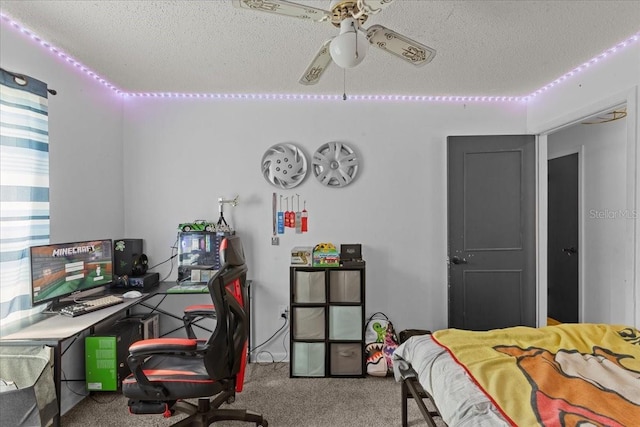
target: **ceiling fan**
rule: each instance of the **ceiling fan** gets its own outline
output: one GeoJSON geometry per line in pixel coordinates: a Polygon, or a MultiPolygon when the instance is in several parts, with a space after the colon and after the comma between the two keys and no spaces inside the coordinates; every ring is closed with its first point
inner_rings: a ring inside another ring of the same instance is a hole
{"type": "Polygon", "coordinates": [[[319,22],[329,21],[335,26],[340,28],[340,34],[324,42],[299,81],[301,84],[308,85],[316,84],[328,66],[333,62],[342,68],[353,68],[365,58],[370,44],[375,46],[415,66],[423,66],[430,62],[436,54],[435,50],[385,27],[381,25],[372,25],[367,29],[362,27],[369,15],[378,13],[391,4],[395,0],[330,0],[330,11],[282,0],[232,0],[234,7],[271,13],[319,22]]]}

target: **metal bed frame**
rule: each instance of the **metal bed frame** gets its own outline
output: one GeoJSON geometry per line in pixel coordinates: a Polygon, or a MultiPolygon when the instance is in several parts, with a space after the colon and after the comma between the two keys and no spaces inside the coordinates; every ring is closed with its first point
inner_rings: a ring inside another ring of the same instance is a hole
{"type": "Polygon", "coordinates": [[[404,379],[401,387],[402,409],[402,427],[408,427],[408,399],[413,398],[429,427],[437,427],[434,417],[442,418],[430,394],[425,391],[416,378],[413,377],[404,379]],[[429,410],[426,405],[424,399],[428,399],[435,409],[433,410],[429,410]]]}
{"type": "MultiPolygon", "coordinates": [[[[438,427],[434,419],[436,417],[442,419],[438,409],[431,395],[424,390],[416,377],[410,377],[402,380],[401,391],[401,401],[402,427],[408,427],[408,399],[413,398],[429,427],[438,427]],[[435,409],[430,411],[426,405],[424,399],[428,399],[435,409]]],[[[419,335],[431,334],[431,331],[418,329],[403,330],[399,334],[400,342],[404,343],[410,336],[419,335]]],[[[441,425],[446,425],[443,420],[441,425]]]]}

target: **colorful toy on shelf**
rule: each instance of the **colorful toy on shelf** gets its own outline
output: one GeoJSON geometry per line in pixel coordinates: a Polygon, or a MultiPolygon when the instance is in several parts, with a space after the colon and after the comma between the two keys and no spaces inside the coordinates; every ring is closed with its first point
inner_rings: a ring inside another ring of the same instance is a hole
{"type": "Polygon", "coordinates": [[[335,246],[331,243],[319,243],[314,247],[313,254],[313,267],[340,267],[340,257],[338,252],[335,246]]]}
{"type": "Polygon", "coordinates": [[[197,232],[199,231],[214,232],[220,235],[230,234],[234,234],[233,228],[226,221],[223,214],[223,205],[228,204],[235,207],[238,203],[239,196],[237,196],[231,200],[227,200],[222,197],[218,198],[219,212],[219,218],[217,223],[205,220],[196,220],[190,223],[183,223],[179,224],[178,229],[182,232],[197,232]]]}
{"type": "Polygon", "coordinates": [[[215,223],[204,220],[196,220],[191,223],[183,223],[179,224],[178,229],[183,232],[196,231],[201,231],[214,232],[217,230],[217,226],[215,223]]]}

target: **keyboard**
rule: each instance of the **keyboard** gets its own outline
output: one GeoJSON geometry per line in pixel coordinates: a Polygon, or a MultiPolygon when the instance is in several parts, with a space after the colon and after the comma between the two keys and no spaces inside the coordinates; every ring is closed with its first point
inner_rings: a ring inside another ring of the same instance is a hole
{"type": "Polygon", "coordinates": [[[124,299],[120,296],[113,295],[109,295],[97,299],[78,302],[61,309],[60,313],[67,316],[74,317],[85,314],[111,306],[118,304],[123,303],[124,299]]]}

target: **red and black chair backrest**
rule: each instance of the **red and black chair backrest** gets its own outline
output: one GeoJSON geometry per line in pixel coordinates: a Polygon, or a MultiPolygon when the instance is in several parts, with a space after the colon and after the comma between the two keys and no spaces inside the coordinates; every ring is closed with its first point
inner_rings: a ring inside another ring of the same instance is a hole
{"type": "Polygon", "coordinates": [[[216,351],[206,353],[204,362],[210,377],[217,379],[229,378],[237,376],[246,360],[243,356],[246,351],[248,318],[242,305],[234,291],[235,288],[242,292],[246,280],[247,270],[242,245],[238,236],[227,236],[222,242],[220,251],[222,264],[218,272],[208,283],[209,290],[216,312],[216,326],[207,343],[209,347],[216,351]]]}

